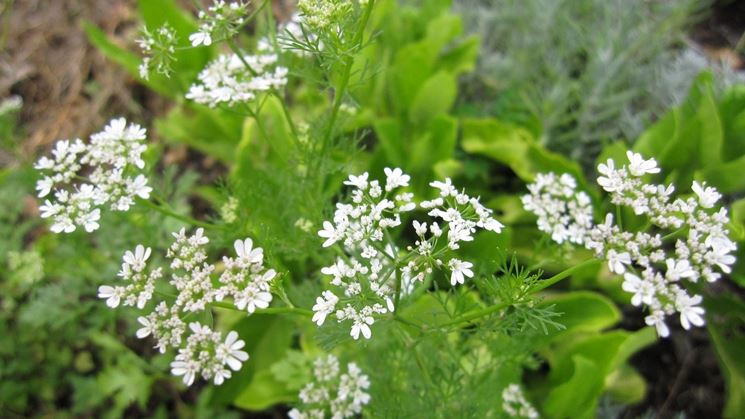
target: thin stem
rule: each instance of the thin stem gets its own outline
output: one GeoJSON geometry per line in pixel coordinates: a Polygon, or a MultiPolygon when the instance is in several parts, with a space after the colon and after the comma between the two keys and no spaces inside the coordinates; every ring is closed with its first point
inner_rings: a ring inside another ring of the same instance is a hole
{"type": "MultiPolygon", "coordinates": [[[[328,144],[331,140],[335,123],[339,113],[340,108],[348,86],[351,75],[351,71],[354,61],[352,55],[347,55],[344,59],[344,67],[342,71],[342,75],[341,80],[336,90],[331,113],[321,145],[321,151],[316,170],[320,170],[321,162],[327,151],[328,144]]],[[[365,29],[369,20],[375,1],[371,0],[368,3],[354,37],[352,41],[353,49],[355,49],[361,45],[363,38],[365,29]]]]}
{"type": "Polygon", "coordinates": [[[257,76],[258,74],[248,63],[244,58],[243,53],[232,38],[228,38],[230,39],[226,39],[226,42],[230,48],[232,50],[252,76],[257,76]]]}
{"type": "Polygon", "coordinates": [[[211,229],[220,228],[217,225],[200,221],[188,216],[177,213],[166,205],[163,201],[156,198],[159,202],[157,204],[145,199],[140,199],[139,201],[146,206],[157,211],[164,215],[195,226],[211,229]]]}
{"type": "Polygon", "coordinates": [[[570,276],[576,272],[589,266],[600,263],[602,262],[598,259],[593,258],[584,261],[579,264],[569,268],[547,279],[542,281],[535,286],[530,290],[530,295],[541,291],[549,287],[570,276]]]}
{"type": "MultiPolygon", "coordinates": [[[[588,259],[581,263],[565,270],[543,281],[532,287],[528,294],[534,294],[543,290],[553,285],[570,276],[577,271],[589,266],[601,262],[597,259],[588,259]]],[[[475,320],[512,306],[512,302],[504,302],[502,303],[493,305],[441,324],[435,326],[435,328],[439,328],[457,325],[475,320]]]]}

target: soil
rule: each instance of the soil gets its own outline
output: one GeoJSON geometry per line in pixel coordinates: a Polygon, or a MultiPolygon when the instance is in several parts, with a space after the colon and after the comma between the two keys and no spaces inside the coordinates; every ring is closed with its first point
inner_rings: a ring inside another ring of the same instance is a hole
{"type": "MultiPolygon", "coordinates": [[[[57,139],[83,137],[99,129],[113,115],[121,115],[148,125],[151,120],[167,111],[168,103],[140,86],[119,66],[107,60],[88,43],[82,28],[82,22],[91,22],[126,45],[132,45],[138,26],[134,0],[5,0],[4,6],[0,5],[4,20],[0,32],[0,98],[15,94],[24,98],[21,120],[25,135],[22,146],[25,156],[32,158],[57,139]]],[[[626,409],[622,417],[634,417],[650,413],[659,417],[670,417],[683,411],[687,417],[720,418],[724,402],[724,382],[712,346],[705,329],[696,329],[691,332],[676,333],[637,354],[631,361],[648,383],[648,395],[643,403],[626,409]]],[[[745,1],[721,1],[715,3],[711,15],[699,22],[691,32],[691,38],[705,48],[711,58],[728,58],[734,67],[745,68],[743,32],[745,28],[745,1]]],[[[199,154],[177,147],[169,158],[198,165],[212,165],[199,154]]],[[[638,310],[630,307],[625,314],[624,327],[637,329],[644,323],[638,310]]]]}

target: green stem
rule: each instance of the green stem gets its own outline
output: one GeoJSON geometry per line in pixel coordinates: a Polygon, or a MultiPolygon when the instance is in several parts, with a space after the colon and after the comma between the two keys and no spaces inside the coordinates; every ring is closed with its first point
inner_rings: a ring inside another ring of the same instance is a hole
{"type": "Polygon", "coordinates": [[[258,74],[248,63],[245,59],[242,52],[232,38],[228,38],[230,39],[226,39],[226,42],[230,48],[232,50],[252,76],[257,76],[258,74]]]}
{"type": "MultiPolygon", "coordinates": [[[[316,170],[320,170],[321,163],[327,151],[328,144],[331,140],[335,123],[339,113],[340,108],[348,86],[351,75],[351,71],[354,61],[352,55],[347,55],[344,59],[344,66],[341,79],[334,96],[334,100],[331,113],[321,145],[321,151],[316,170]]],[[[359,26],[352,41],[353,51],[361,46],[365,29],[369,20],[374,4],[374,0],[370,0],[365,10],[359,26]]]]}
{"type": "Polygon", "coordinates": [[[192,225],[209,229],[215,229],[220,227],[216,225],[197,220],[191,217],[180,214],[171,209],[162,201],[157,204],[145,199],[140,199],[139,202],[148,207],[164,215],[192,225]]]}
{"type": "MultiPolygon", "coordinates": [[[[528,294],[534,294],[543,290],[553,285],[570,276],[577,271],[589,266],[601,262],[597,259],[588,259],[581,263],[565,270],[539,283],[530,290],[528,294]]],[[[493,313],[507,308],[512,305],[512,302],[504,302],[499,304],[493,305],[441,324],[435,326],[435,328],[439,328],[457,325],[470,322],[493,313]]]]}

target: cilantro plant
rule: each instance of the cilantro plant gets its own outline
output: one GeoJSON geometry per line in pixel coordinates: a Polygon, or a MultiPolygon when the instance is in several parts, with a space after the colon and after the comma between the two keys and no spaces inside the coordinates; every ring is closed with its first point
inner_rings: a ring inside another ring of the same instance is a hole
{"type": "MultiPolygon", "coordinates": [[[[738,246],[730,235],[730,213],[719,204],[722,194],[699,178],[681,176],[677,183],[690,184],[694,195],[650,181],[666,168],[668,153],[644,155],[624,148],[628,163],[610,157],[598,166],[598,184],[611,198],[606,203],[588,183],[580,165],[544,148],[529,128],[490,118],[458,118],[450,112],[458,96],[459,77],[475,68],[479,38],[464,35],[463,23],[444,0],[408,3],[389,0],[299,0],[294,11],[278,21],[271,1],[195,1],[183,10],[172,0],[138,2],[143,21],[135,53],[122,48],[95,27],[85,26],[90,40],[140,82],[173,101],[174,106],[148,128],[118,117],[88,140],[61,140],[35,164],[40,217],[50,221],[46,240],[67,250],[67,264],[85,266],[82,287],[93,311],[104,314],[109,332],[121,321],[131,338],[122,344],[107,334],[94,334],[101,346],[127,352],[126,361],[113,356],[99,380],[116,389],[116,414],[135,399],[144,410],[156,381],[183,392],[200,392],[199,403],[218,410],[230,406],[255,411],[274,409],[292,418],[405,417],[558,417],[595,417],[603,400],[630,405],[644,398],[644,381],[629,359],[657,339],[683,332],[670,323],[676,317],[684,330],[707,325],[704,285],[733,272],[738,246]],[[156,136],[169,144],[186,144],[225,171],[194,188],[188,170],[173,177],[156,136]],[[617,303],[645,307],[649,312],[636,330],[614,328],[622,318],[617,303]],[[615,279],[615,294],[566,288],[604,275],[615,279]],[[66,241],[88,243],[77,254],[66,241]]],[[[8,257],[9,294],[22,299],[43,274],[62,267],[17,243],[8,257]]],[[[89,377],[75,381],[76,395],[92,391],[89,377]]],[[[663,147],[649,138],[638,143],[652,151],[663,147]]]]}

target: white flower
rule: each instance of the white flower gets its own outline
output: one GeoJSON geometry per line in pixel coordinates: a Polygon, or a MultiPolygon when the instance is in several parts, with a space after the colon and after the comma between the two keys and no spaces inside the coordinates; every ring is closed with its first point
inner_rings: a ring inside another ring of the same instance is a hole
{"type": "Polygon", "coordinates": [[[698,295],[691,297],[681,292],[675,302],[675,308],[680,314],[680,321],[683,328],[689,330],[692,324],[695,326],[699,327],[703,326],[704,322],[703,316],[704,314],[704,309],[698,306],[702,300],[702,296],[698,295]]]}
{"type": "Polygon", "coordinates": [[[122,292],[116,288],[106,285],[101,285],[98,290],[98,298],[106,299],[106,305],[112,308],[116,308],[120,303],[121,296],[122,292]]]}
{"type": "Polygon", "coordinates": [[[370,339],[371,335],[371,330],[369,326],[374,323],[374,319],[370,316],[362,316],[355,320],[351,329],[350,334],[357,341],[361,332],[365,339],[370,339]]]}
{"type": "Polygon", "coordinates": [[[40,209],[42,218],[52,218],[51,230],[56,233],[70,233],[82,226],[88,233],[98,229],[101,216],[101,207],[107,204],[113,211],[127,211],[137,197],[148,199],[152,190],[147,184],[147,178],[143,175],[129,176],[129,172],[144,168],[143,154],[146,149],[144,142],[147,132],[137,124],[128,124],[124,118],[112,119],[104,130],[91,136],[89,144],[84,144],[80,139],[74,141],[62,140],[57,142],[52,153],[52,158],[42,157],[34,166],[43,173],[36,186],[40,198],[53,194],[53,198],[48,198],[40,209]]]}
{"type": "Polygon", "coordinates": [[[225,342],[218,348],[217,353],[218,358],[221,358],[232,370],[236,371],[240,370],[242,363],[248,360],[249,356],[247,352],[240,350],[245,346],[245,342],[239,339],[236,331],[230,331],[226,337],[225,342]]]}
{"type": "Polygon", "coordinates": [[[386,176],[386,181],[385,190],[390,191],[396,188],[401,187],[405,187],[409,185],[410,176],[403,173],[403,171],[399,168],[391,169],[387,167],[383,169],[386,176]]]}
{"type": "Polygon", "coordinates": [[[344,181],[344,185],[353,186],[363,191],[367,189],[368,185],[368,181],[369,173],[365,172],[357,176],[350,174],[348,180],[344,181]]]}
{"type": "Polygon", "coordinates": [[[248,264],[261,263],[263,260],[263,249],[259,248],[253,249],[253,241],[249,238],[242,240],[236,240],[234,243],[234,247],[237,255],[240,260],[248,264]]]}
{"type": "Polygon", "coordinates": [[[597,177],[597,182],[605,191],[609,192],[613,192],[617,190],[621,187],[621,179],[619,178],[615,169],[614,161],[609,158],[605,164],[602,163],[598,165],[598,172],[604,176],[597,177]]]}
{"type": "Polygon", "coordinates": [[[427,223],[421,223],[415,220],[414,219],[412,223],[416,233],[420,237],[425,235],[427,231],[427,223]]]}
{"type": "Polygon", "coordinates": [[[630,265],[632,261],[629,252],[623,252],[619,253],[612,249],[607,252],[606,257],[608,261],[609,269],[612,272],[618,274],[623,274],[626,270],[625,265],[630,265]]]}
{"type": "Polygon", "coordinates": [[[654,286],[648,282],[643,280],[632,273],[626,272],[624,275],[624,281],[622,284],[622,289],[633,294],[631,302],[633,306],[640,306],[642,303],[647,304],[651,304],[654,293],[654,286]]]}
{"type": "Polygon", "coordinates": [[[465,279],[464,277],[472,278],[475,275],[471,269],[473,265],[472,263],[466,261],[462,261],[458,259],[452,259],[448,262],[448,266],[451,271],[451,285],[455,286],[457,284],[463,284],[465,279]]]}
{"type": "Polygon", "coordinates": [[[450,196],[457,195],[457,191],[453,185],[450,178],[445,178],[445,182],[435,181],[431,182],[429,185],[440,190],[441,197],[446,197],[450,196]]]}
{"type": "Polygon", "coordinates": [[[700,184],[696,181],[693,181],[692,186],[693,192],[697,195],[699,203],[704,208],[712,208],[718,201],[721,197],[721,194],[717,192],[715,188],[710,187],[706,187],[706,181],[700,184]]]}
{"type": "Polygon", "coordinates": [[[668,337],[670,333],[669,329],[664,320],[665,315],[663,311],[657,310],[645,317],[645,323],[649,326],[655,326],[657,333],[660,337],[668,337]]]}
{"type": "Polygon", "coordinates": [[[126,251],[123,257],[123,262],[128,265],[134,270],[138,272],[143,269],[147,260],[151,254],[151,248],[146,248],[142,245],[137,245],[133,254],[131,251],[126,251]]]}
{"type": "Polygon", "coordinates": [[[189,36],[189,40],[194,47],[202,45],[208,46],[212,44],[212,39],[210,33],[206,32],[199,31],[194,33],[189,36]]]}
{"type": "Polygon", "coordinates": [[[677,281],[683,278],[695,278],[697,274],[695,270],[693,270],[688,260],[677,260],[669,258],[666,261],[667,270],[666,273],[666,278],[672,281],[677,281]]]}
{"type": "Polygon", "coordinates": [[[254,286],[250,286],[245,289],[234,292],[235,306],[241,310],[246,309],[250,315],[257,309],[267,309],[273,298],[271,292],[262,291],[254,286]]]}
{"type": "Polygon", "coordinates": [[[276,65],[278,58],[276,54],[246,55],[242,56],[234,55],[221,55],[207,65],[198,75],[199,81],[191,86],[185,98],[213,107],[223,104],[232,106],[253,101],[260,93],[274,89],[280,89],[286,85],[288,72],[287,68],[276,65]]]}
{"type": "Polygon", "coordinates": [[[335,226],[328,221],[323,221],[323,230],[320,230],[318,233],[319,236],[326,239],[322,246],[324,247],[328,247],[332,245],[341,238],[340,235],[334,227],[335,226]]]}
{"type": "Polygon", "coordinates": [[[633,152],[629,150],[626,154],[628,159],[630,163],[629,168],[629,172],[633,175],[638,177],[648,173],[653,174],[659,173],[660,171],[655,160],[653,159],[646,160],[639,154],[633,152]]]}
{"type": "Polygon", "coordinates": [[[314,312],[312,320],[315,323],[319,326],[323,324],[328,314],[332,313],[335,310],[336,304],[338,301],[338,297],[330,291],[326,290],[327,291],[323,291],[322,296],[316,297],[316,304],[311,308],[314,312]]]}

